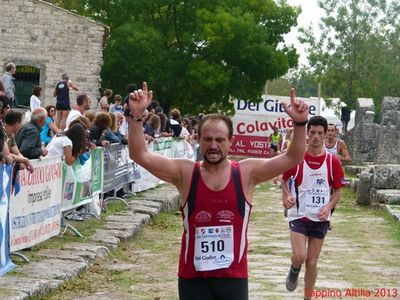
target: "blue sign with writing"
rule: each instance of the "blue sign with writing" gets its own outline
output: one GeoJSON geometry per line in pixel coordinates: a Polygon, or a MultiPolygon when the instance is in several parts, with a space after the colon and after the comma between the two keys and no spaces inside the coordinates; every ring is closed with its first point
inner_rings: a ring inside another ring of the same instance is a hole
{"type": "Polygon", "coordinates": [[[9,229],[8,212],[10,195],[11,181],[13,166],[12,164],[7,165],[3,164],[0,164],[0,277],[6,273],[11,270],[15,267],[10,258],[9,251],[9,229]]]}

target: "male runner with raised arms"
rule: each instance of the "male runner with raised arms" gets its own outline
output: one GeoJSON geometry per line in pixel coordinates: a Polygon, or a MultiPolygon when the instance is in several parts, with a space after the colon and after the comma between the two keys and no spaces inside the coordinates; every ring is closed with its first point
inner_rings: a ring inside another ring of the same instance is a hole
{"type": "Polygon", "coordinates": [[[225,115],[214,114],[203,117],[198,130],[199,144],[205,161],[195,162],[188,159],[171,159],[148,151],[143,134],[143,121],[147,113],[146,109],[151,102],[152,92],[147,90],[147,84],[143,82],[143,88],[130,94],[129,105],[131,113],[128,142],[130,157],[157,177],[176,186],[181,196],[181,209],[184,227],[178,273],[179,299],[184,300],[202,300],[215,299],[244,300],[248,299],[247,233],[252,197],[257,184],[272,178],[297,165],[303,158],[305,147],[305,126],[307,122],[308,106],[304,102],[295,100],[294,90],[291,91],[290,107],[283,103],[285,110],[295,123],[293,139],[290,147],[286,153],[270,159],[248,159],[237,162],[229,160],[227,156],[233,141],[233,128],[231,119],[225,115]]]}

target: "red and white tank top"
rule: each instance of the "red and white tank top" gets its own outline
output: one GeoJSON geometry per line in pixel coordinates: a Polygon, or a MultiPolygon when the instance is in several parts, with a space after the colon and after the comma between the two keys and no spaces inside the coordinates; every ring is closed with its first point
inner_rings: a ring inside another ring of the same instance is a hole
{"type": "MultiPolygon", "coordinates": [[[[295,185],[290,188],[292,193],[296,198],[296,205],[288,210],[288,221],[303,218],[305,217],[313,221],[319,222],[318,214],[324,206],[330,202],[332,180],[333,176],[332,171],[332,164],[333,154],[326,152],[325,159],[321,166],[317,169],[312,169],[304,159],[297,168],[296,175],[291,180],[290,185],[295,185]],[[302,178],[300,183],[296,185],[296,179],[299,175],[302,178]]],[[[330,218],[329,214],[328,221],[330,218]]]]}
{"type": "Polygon", "coordinates": [[[243,191],[239,166],[238,162],[231,161],[231,172],[230,179],[225,188],[220,191],[214,191],[206,186],[201,175],[200,162],[196,163],[193,170],[189,194],[185,205],[181,207],[184,229],[182,237],[178,276],[187,279],[202,277],[203,278],[248,278],[247,255],[247,233],[251,207],[245,196],[243,191]]]}

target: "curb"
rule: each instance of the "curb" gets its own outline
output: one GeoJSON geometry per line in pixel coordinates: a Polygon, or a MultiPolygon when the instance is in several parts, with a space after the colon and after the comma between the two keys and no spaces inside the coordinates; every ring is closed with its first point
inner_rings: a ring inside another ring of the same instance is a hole
{"type": "Polygon", "coordinates": [[[61,286],[66,282],[85,272],[90,265],[95,262],[96,258],[107,256],[110,250],[116,249],[121,243],[136,236],[151,219],[157,216],[162,212],[171,212],[177,209],[180,197],[175,187],[164,184],[155,189],[148,190],[143,192],[140,199],[131,198],[128,202],[129,206],[126,211],[116,213],[107,217],[106,222],[102,227],[97,229],[94,235],[90,237],[90,242],[86,243],[73,242],[65,245],[60,249],[42,249],[36,254],[44,259],[31,262],[16,268],[17,274],[6,274],[0,278],[0,300],[22,300],[43,297],[61,286]]]}

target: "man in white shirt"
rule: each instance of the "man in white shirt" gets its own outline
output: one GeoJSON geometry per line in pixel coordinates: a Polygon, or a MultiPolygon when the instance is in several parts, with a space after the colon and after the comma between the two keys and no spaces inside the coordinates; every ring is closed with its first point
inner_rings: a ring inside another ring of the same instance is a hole
{"type": "Polygon", "coordinates": [[[77,104],[69,113],[66,121],[66,125],[65,130],[67,130],[71,122],[80,116],[83,116],[85,111],[89,109],[90,107],[91,101],[90,97],[86,94],[85,93],[77,96],[77,101],[76,99],[77,104]]]}

